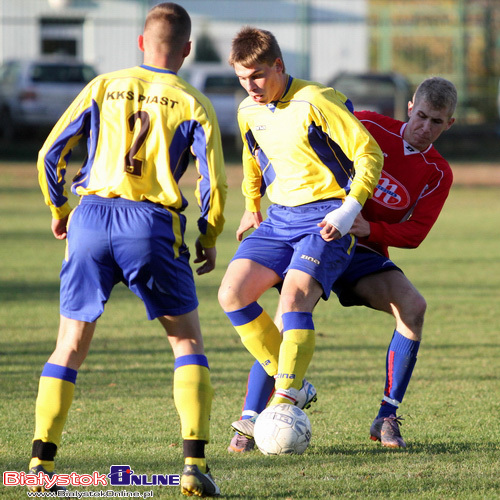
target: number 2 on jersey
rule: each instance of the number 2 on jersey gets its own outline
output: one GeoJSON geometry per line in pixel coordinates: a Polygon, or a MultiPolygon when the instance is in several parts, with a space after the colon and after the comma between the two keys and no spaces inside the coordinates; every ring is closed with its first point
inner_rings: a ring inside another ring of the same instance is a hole
{"type": "Polygon", "coordinates": [[[142,177],[143,161],[137,158],[136,157],[144,142],[148,134],[150,125],[150,118],[148,112],[144,111],[137,111],[127,119],[129,132],[133,132],[137,122],[140,121],[140,129],[138,134],[125,156],[125,160],[124,171],[129,174],[142,177]]]}

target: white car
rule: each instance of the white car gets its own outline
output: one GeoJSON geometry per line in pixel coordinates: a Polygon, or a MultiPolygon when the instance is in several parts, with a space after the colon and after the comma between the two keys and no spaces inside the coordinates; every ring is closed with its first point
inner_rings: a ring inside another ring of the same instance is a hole
{"type": "Polygon", "coordinates": [[[180,70],[179,75],[199,90],[209,98],[213,105],[218,119],[221,134],[225,136],[239,137],[239,131],[237,121],[237,111],[239,103],[246,97],[246,93],[241,86],[238,79],[235,75],[234,70],[228,65],[205,63],[194,63],[180,70]]]}
{"type": "Polygon", "coordinates": [[[58,59],[20,60],[14,60],[6,61],[0,69],[0,137],[5,142],[10,141],[16,134],[39,128],[47,129],[52,127],[69,105],[88,82],[96,76],[96,71],[92,66],[70,59],[58,59]]]}

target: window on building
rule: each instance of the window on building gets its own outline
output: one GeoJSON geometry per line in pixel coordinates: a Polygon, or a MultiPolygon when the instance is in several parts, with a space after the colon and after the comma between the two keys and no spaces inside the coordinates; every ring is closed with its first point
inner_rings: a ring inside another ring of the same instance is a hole
{"type": "Polygon", "coordinates": [[[83,24],[84,20],[80,18],[79,19],[57,18],[42,18],[40,21],[41,45],[41,55],[61,55],[70,56],[78,58],[82,58],[83,24]]]}

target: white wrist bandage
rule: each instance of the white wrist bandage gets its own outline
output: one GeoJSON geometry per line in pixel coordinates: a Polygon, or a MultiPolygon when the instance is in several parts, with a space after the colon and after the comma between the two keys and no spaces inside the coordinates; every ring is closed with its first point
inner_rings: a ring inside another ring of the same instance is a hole
{"type": "Polygon", "coordinates": [[[362,209],[362,205],[354,198],[347,196],[342,206],[330,212],[325,216],[324,221],[334,226],[341,234],[343,236],[348,233],[352,226],[356,217],[362,209]]]}

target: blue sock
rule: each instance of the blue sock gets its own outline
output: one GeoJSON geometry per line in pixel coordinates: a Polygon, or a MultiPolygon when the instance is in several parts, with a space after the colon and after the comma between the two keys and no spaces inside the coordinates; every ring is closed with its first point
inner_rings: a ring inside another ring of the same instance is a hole
{"type": "Polygon", "coordinates": [[[269,376],[258,361],[255,361],[249,373],[247,384],[247,390],[242,412],[242,419],[252,418],[252,416],[259,414],[264,410],[273,392],[275,382],[274,377],[269,376]]]}
{"type": "Polygon", "coordinates": [[[412,374],[417,358],[420,342],[411,340],[405,337],[395,330],[387,352],[386,361],[386,382],[384,396],[377,418],[382,417],[387,417],[392,414],[396,414],[399,404],[402,402],[412,374]]]}

